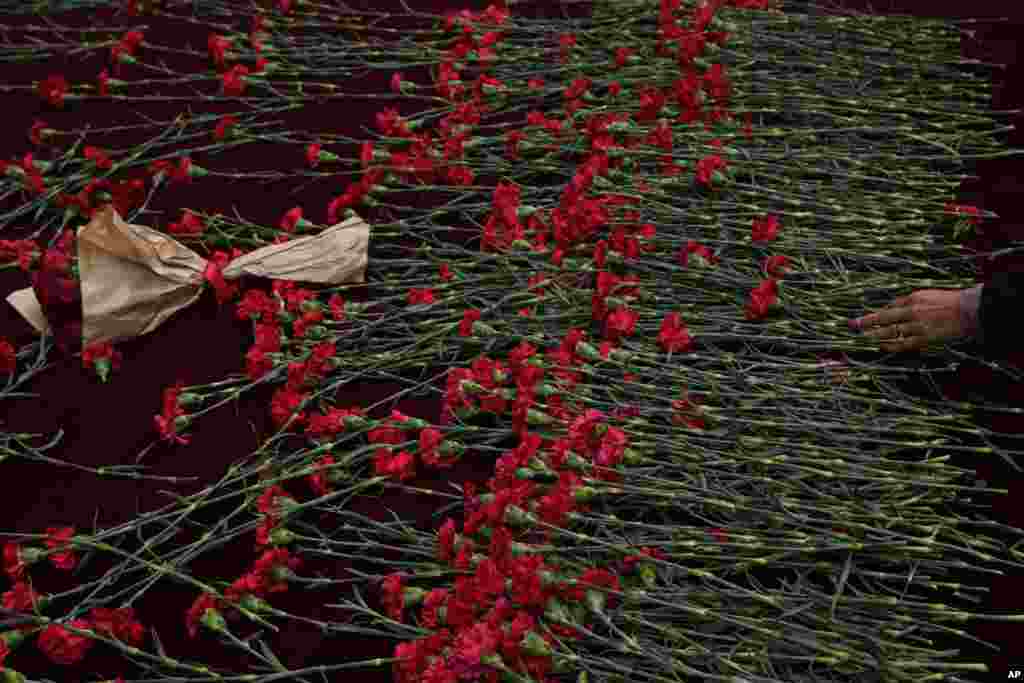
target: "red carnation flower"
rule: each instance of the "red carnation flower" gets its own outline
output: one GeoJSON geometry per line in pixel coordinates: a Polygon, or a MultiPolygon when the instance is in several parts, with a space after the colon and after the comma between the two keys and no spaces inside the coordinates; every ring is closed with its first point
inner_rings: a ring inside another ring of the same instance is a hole
{"type": "Polygon", "coordinates": [[[763,218],[754,217],[752,227],[752,240],[756,242],[767,242],[775,239],[778,233],[779,225],[777,217],[770,214],[763,218]]]}
{"type": "MultiPolygon", "coordinates": [[[[67,666],[75,664],[81,661],[92,646],[94,641],[87,637],[74,634],[59,624],[51,624],[41,632],[36,641],[39,648],[50,660],[57,664],[67,666]]],[[[68,622],[71,627],[82,630],[90,630],[90,623],[83,619],[75,619],[68,622]]]]}
{"type": "Polygon", "coordinates": [[[62,75],[54,74],[39,83],[37,87],[37,92],[40,97],[54,106],[63,107],[64,98],[69,89],[69,85],[66,79],[62,75]]]}
{"type": "Polygon", "coordinates": [[[136,647],[141,645],[145,636],[144,626],[135,619],[134,610],[130,607],[115,609],[96,607],[90,611],[89,616],[94,630],[136,647]]]}
{"type": "Polygon", "coordinates": [[[473,332],[473,323],[481,319],[481,313],[479,309],[469,309],[464,312],[464,316],[459,326],[459,332],[460,336],[465,337],[471,336],[473,332]]]}
{"type": "Polygon", "coordinates": [[[435,300],[433,290],[429,288],[410,288],[408,295],[408,301],[409,305],[426,304],[432,304],[435,300]]]}
{"type": "Polygon", "coordinates": [[[74,527],[65,527],[61,528],[49,527],[46,529],[47,537],[45,543],[48,548],[55,549],[61,548],[60,552],[49,555],[49,559],[54,566],[60,569],[67,570],[73,570],[77,564],[77,557],[72,549],[69,548],[68,541],[74,536],[75,532],[74,527]]]}
{"type": "Polygon", "coordinates": [[[682,322],[680,314],[675,311],[666,315],[661,327],[658,337],[658,343],[662,346],[665,351],[672,352],[687,351],[691,348],[692,342],[691,338],[685,326],[682,322]]]}

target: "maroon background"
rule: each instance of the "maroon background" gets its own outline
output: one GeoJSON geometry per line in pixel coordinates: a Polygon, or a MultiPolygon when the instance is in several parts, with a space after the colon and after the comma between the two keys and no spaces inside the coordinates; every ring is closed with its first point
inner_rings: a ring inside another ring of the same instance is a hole
{"type": "MultiPolygon", "coordinates": [[[[51,433],[63,428],[64,440],[51,456],[92,466],[130,464],[155,438],[152,416],[160,411],[161,390],[180,378],[188,385],[210,383],[244,370],[243,355],[251,342],[250,328],[219,307],[209,290],[199,302],[173,318],[156,333],[118,346],[125,360],[106,386],[80,366],[80,360],[51,352],[56,364],[28,385],[38,398],[11,401],[0,407],[0,425],[9,431],[51,433]]],[[[3,463],[0,529],[39,533],[48,526],[108,527],[170,502],[161,490],[189,493],[222,476],[229,463],[252,452],[271,433],[267,413],[271,388],[251,393],[236,408],[225,406],[191,427],[192,443],[185,448],[157,444],[144,459],[153,474],[196,478],[194,482],[176,487],[160,482],[104,479],[69,469],[11,459],[3,463]]],[[[962,42],[965,56],[1008,65],[994,83],[996,109],[1021,108],[1019,37],[1024,29],[1024,10],[996,0],[957,1],[903,0],[889,3],[842,2],[845,7],[946,18],[1009,17],[1008,22],[975,24],[975,39],[962,42]]],[[[324,222],[327,204],[345,185],[320,181],[290,195],[299,183],[279,183],[266,187],[205,177],[189,186],[161,190],[152,208],[166,209],[165,221],[178,220],[180,207],[229,212],[234,204],[247,219],[274,225],[288,208],[302,204],[313,221],[324,222]]],[[[27,93],[4,96],[0,158],[19,158],[31,148],[26,132],[36,117],[61,130],[85,123],[108,125],[138,122],[128,106],[90,102],[56,110],[27,93]]],[[[984,224],[989,246],[1002,246],[1011,235],[1021,239],[1021,161],[1012,159],[977,163],[978,181],[964,184],[959,201],[997,212],[1001,218],[984,224]]],[[[208,638],[186,645],[182,618],[196,591],[165,582],[135,605],[144,624],[156,626],[170,655],[235,667],[241,658],[208,638]]],[[[382,639],[326,638],[309,627],[287,623],[270,644],[288,667],[390,655],[394,643],[382,639]]],[[[359,100],[310,105],[298,113],[284,116],[292,130],[327,131],[358,137],[384,103],[359,100]]],[[[24,646],[8,662],[31,677],[46,675],[62,680],[90,680],[137,675],[119,658],[96,647],[78,668],[52,673],[34,647],[24,646]]],[[[991,485],[1010,489],[1011,496],[995,498],[994,519],[1024,527],[1024,514],[1012,504],[1024,494],[1021,475],[1010,472],[1001,461],[959,457],[958,465],[972,467],[991,485]]],[[[267,169],[267,151],[274,151],[278,170],[304,163],[301,149],[255,145],[195,161],[211,169],[267,169]]],[[[92,56],[4,68],[6,81],[24,83],[60,71],[71,81],[93,81],[106,59],[98,52],[92,56]]],[[[1021,404],[1022,390],[980,365],[965,363],[948,391],[974,392],[988,400],[1021,404]]],[[[196,577],[231,580],[245,570],[253,558],[250,538],[203,556],[190,566],[196,577]]],[[[147,23],[146,39],[161,45],[176,41],[205,52],[207,31],[195,25],[146,17],[133,20],[121,15],[117,24],[147,23]]],[[[971,632],[1003,647],[1007,656],[964,651],[1002,671],[1024,637],[1021,627],[972,622],[971,632]]],[[[381,502],[428,529],[437,499],[403,492],[361,504],[362,512],[378,511],[381,502]]],[[[1023,571],[997,578],[980,612],[1024,613],[1024,592],[1018,590],[1023,571]]],[[[321,606],[338,594],[333,590],[289,595],[274,603],[303,615],[336,619],[338,614],[321,606]]],[[[453,472],[418,479],[413,485],[440,489],[446,480],[483,479],[489,474],[486,461],[475,466],[469,458],[453,472]]],[[[33,340],[33,332],[8,305],[0,305],[0,334],[19,346],[33,340]]],[[[32,570],[38,589],[50,592],[74,585],[54,570],[32,570]]],[[[439,402],[406,400],[395,406],[408,414],[437,421],[439,402]]],[[[405,387],[381,382],[352,393],[366,406],[405,387]]],[[[0,298],[28,283],[23,272],[0,270],[0,298]]],[[[348,84],[359,91],[387,92],[387,74],[379,73],[374,80],[348,84]]],[[[104,22],[111,12],[75,12],[63,23],[104,22]]],[[[139,107],[148,115],[170,119],[181,110],[174,104],[139,107]]],[[[979,423],[1004,431],[1023,432],[1010,419],[994,423],[979,415],[979,423]]],[[[397,1],[365,0],[350,6],[399,10],[397,1]]],[[[483,8],[485,3],[432,3],[431,9],[483,8]]],[[[5,226],[3,239],[23,236],[28,223],[5,226]]],[[[193,111],[229,111],[229,106],[192,103],[193,111]]],[[[335,576],[343,575],[343,565],[318,567],[335,576]]],[[[1024,147],[1019,129],[1004,142],[1024,147]]],[[[228,510],[212,510],[200,518],[214,520],[228,510]]],[[[379,677],[360,675],[360,679],[391,680],[384,670],[379,677]]],[[[331,148],[343,155],[356,156],[356,150],[331,148]]],[[[399,102],[403,114],[417,106],[399,102]]],[[[427,9],[427,2],[413,2],[414,7],[427,9]]],[[[18,20],[0,16],[7,25],[18,20]]]]}

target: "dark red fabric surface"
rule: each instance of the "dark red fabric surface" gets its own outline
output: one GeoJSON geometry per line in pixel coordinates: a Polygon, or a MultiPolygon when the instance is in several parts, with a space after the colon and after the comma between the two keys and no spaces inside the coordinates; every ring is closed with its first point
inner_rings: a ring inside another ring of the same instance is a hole
{"type": "MultiPolygon", "coordinates": [[[[52,351],[56,364],[28,386],[37,396],[0,405],[0,425],[11,431],[51,434],[63,429],[63,442],[48,455],[92,467],[130,463],[156,439],[152,417],[160,411],[162,389],[179,379],[190,385],[214,382],[244,370],[244,354],[251,342],[250,325],[236,321],[208,289],[199,302],[177,315],[153,334],[117,346],[124,353],[121,367],[106,385],[81,367],[79,359],[52,351]]],[[[230,463],[252,452],[271,433],[267,410],[271,388],[250,393],[236,408],[228,405],[194,423],[186,448],[159,443],[143,458],[152,474],[195,478],[183,485],[92,476],[67,468],[9,459],[1,464],[0,529],[39,533],[48,526],[72,525],[80,530],[114,525],[171,502],[162,490],[190,493],[221,477],[230,463]]],[[[995,0],[964,2],[902,0],[873,5],[875,13],[897,12],[936,17],[1010,17],[1010,21],[969,26],[975,37],[963,41],[965,56],[1008,65],[994,87],[996,109],[1024,108],[1019,48],[1024,29],[1024,8],[995,0]]],[[[210,177],[190,185],[163,189],[153,205],[167,212],[165,220],[176,220],[181,206],[229,213],[234,206],[247,219],[275,224],[286,210],[301,203],[318,223],[326,220],[326,204],[344,188],[328,182],[309,185],[292,195],[299,183],[245,184],[210,177]]],[[[1000,220],[986,222],[981,248],[998,248],[1024,236],[1021,202],[1024,180],[1020,158],[978,162],[978,180],[964,185],[959,201],[999,213],[1000,220]]],[[[43,118],[54,128],[81,126],[84,111],[95,126],[137,122],[132,108],[113,103],[54,110],[27,93],[4,95],[0,133],[0,158],[18,158],[30,149],[27,132],[34,118],[43,118]]],[[[169,654],[229,667],[240,658],[208,638],[189,644],[184,633],[183,614],[196,595],[193,589],[166,582],[135,605],[141,622],[157,629],[169,654]]],[[[383,639],[327,638],[310,627],[288,622],[270,643],[287,666],[294,668],[324,662],[390,656],[394,643],[383,639]]],[[[358,137],[378,109],[391,103],[407,114],[417,107],[396,97],[394,103],[359,101],[316,104],[282,117],[293,130],[328,131],[358,137]]],[[[25,675],[84,681],[137,675],[118,657],[96,648],[81,666],[54,673],[33,647],[23,647],[11,660],[25,675]]],[[[995,498],[994,519],[1024,528],[1024,479],[995,458],[987,460],[959,458],[961,467],[974,467],[990,485],[1010,489],[1010,496],[995,498]]],[[[956,380],[943,387],[953,396],[967,396],[1024,406],[1024,388],[977,364],[964,363],[956,380]]],[[[304,165],[300,150],[253,145],[197,162],[212,168],[262,169],[304,165]]],[[[229,580],[243,573],[253,558],[251,538],[200,558],[190,566],[194,575],[229,580]]],[[[1011,570],[991,582],[992,590],[977,611],[1024,613],[1023,572],[1011,570]]],[[[428,529],[436,498],[405,493],[359,503],[361,513],[379,515],[382,503],[428,529]]],[[[1024,633],[1019,626],[971,623],[968,630],[1004,648],[1004,655],[973,651],[998,670],[1016,655],[1024,633]]],[[[71,80],[91,80],[102,67],[99,57],[17,66],[19,82],[61,71],[71,80]]],[[[205,51],[207,31],[200,27],[146,18],[147,36],[161,43],[171,31],[175,40],[205,51]]],[[[277,604],[300,615],[337,619],[338,613],[323,607],[324,591],[293,592],[277,604]]],[[[412,485],[441,489],[445,480],[484,479],[488,474],[487,463],[467,458],[451,472],[419,478],[412,485]]],[[[0,333],[19,346],[35,338],[32,330],[7,303],[0,306],[0,333]]],[[[397,383],[353,387],[352,400],[367,406],[405,387],[397,383]]],[[[410,415],[437,422],[440,403],[405,400],[393,406],[410,415]]],[[[73,579],[53,569],[41,569],[36,580],[48,593],[70,587],[73,579]]],[[[0,297],[29,284],[23,272],[0,270],[0,297]]],[[[388,92],[386,73],[369,82],[341,84],[361,92],[388,92]]],[[[1000,430],[1024,433],[1018,421],[981,416],[978,423],[1000,430]]],[[[139,107],[146,115],[169,119],[180,111],[179,104],[139,107]]],[[[435,2],[430,9],[484,8],[485,3],[435,2]]],[[[20,223],[0,238],[22,237],[33,226],[20,223]]],[[[363,6],[399,8],[394,0],[364,0],[363,6]]],[[[318,566],[329,575],[344,576],[344,564],[318,566]]],[[[221,105],[194,103],[194,111],[228,111],[221,105]]],[[[390,680],[390,672],[383,668],[378,676],[360,674],[358,680],[390,680]]],[[[1024,146],[1020,130],[1005,139],[1011,145],[1024,146]]],[[[843,7],[868,8],[867,2],[845,1],[843,7]]],[[[988,271],[1006,266],[1004,259],[986,264],[988,271]]],[[[205,517],[212,522],[227,510],[211,510],[205,517]]],[[[78,21],[89,21],[88,13],[77,12],[78,21]]],[[[337,151],[356,158],[356,149],[337,151]]]]}

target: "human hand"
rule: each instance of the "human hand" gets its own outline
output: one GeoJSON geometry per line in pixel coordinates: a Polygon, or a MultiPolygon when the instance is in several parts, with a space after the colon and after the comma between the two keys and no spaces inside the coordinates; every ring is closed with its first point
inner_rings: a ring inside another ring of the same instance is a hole
{"type": "Polygon", "coordinates": [[[882,351],[893,352],[919,350],[931,344],[954,340],[966,336],[961,316],[961,290],[947,290],[928,289],[915,291],[908,296],[897,298],[883,310],[848,321],[852,329],[866,330],[867,336],[879,339],[882,351]]]}

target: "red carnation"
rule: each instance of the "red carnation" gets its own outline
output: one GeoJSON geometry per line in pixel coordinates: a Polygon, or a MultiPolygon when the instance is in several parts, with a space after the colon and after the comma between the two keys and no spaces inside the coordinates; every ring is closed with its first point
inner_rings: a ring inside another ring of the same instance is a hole
{"type": "MultiPolygon", "coordinates": [[[[75,664],[81,661],[94,642],[89,638],[72,633],[59,624],[52,624],[40,633],[36,642],[40,650],[52,661],[57,664],[66,666],[75,664]]],[[[68,622],[71,627],[82,630],[89,630],[91,624],[83,619],[75,619],[68,622]]]]}
{"type": "Polygon", "coordinates": [[[3,593],[2,602],[4,609],[16,612],[29,612],[41,597],[33,590],[29,584],[19,580],[11,589],[3,593]]]}
{"type": "Polygon", "coordinates": [[[247,83],[245,79],[250,70],[244,65],[235,65],[221,76],[223,93],[227,96],[240,96],[244,93],[247,83]]]}
{"type": "Polygon", "coordinates": [[[69,89],[69,85],[66,79],[62,75],[54,74],[39,83],[37,87],[37,92],[40,97],[55,106],[62,107],[65,96],[69,89]]]}
{"type": "Polygon", "coordinates": [[[238,124],[238,120],[232,116],[229,115],[221,117],[219,120],[214,132],[215,139],[219,140],[223,140],[232,129],[238,124]]]}
{"type": "Polygon", "coordinates": [[[606,335],[613,341],[617,341],[620,337],[633,335],[636,323],[639,317],[638,313],[630,309],[624,307],[620,307],[610,314],[606,320],[606,335]]]}
{"type": "Polygon", "coordinates": [[[92,622],[93,630],[136,647],[141,645],[145,636],[144,628],[141,623],[135,620],[134,610],[130,607],[115,609],[96,607],[90,611],[89,617],[92,622]]]}
{"type": "Polygon", "coordinates": [[[49,555],[49,559],[54,566],[60,569],[67,570],[73,570],[77,564],[77,557],[72,549],[69,548],[68,541],[74,536],[75,532],[74,527],[65,527],[61,528],[49,527],[46,530],[47,536],[45,543],[48,548],[55,549],[61,548],[60,552],[49,555]]]}
{"type": "Polygon", "coordinates": [[[463,318],[459,326],[459,332],[460,336],[465,337],[471,336],[473,332],[473,323],[481,319],[481,313],[479,309],[469,309],[464,312],[463,318]]]}
{"type": "Polygon", "coordinates": [[[775,239],[778,233],[779,225],[777,217],[770,214],[763,218],[754,217],[752,227],[752,240],[756,242],[767,242],[775,239]]]}
{"type": "Polygon", "coordinates": [[[306,151],[306,159],[309,166],[313,168],[317,167],[320,159],[321,145],[317,143],[314,143],[307,146],[306,151]]]}
{"type": "Polygon", "coordinates": [[[395,573],[388,576],[383,580],[381,588],[381,601],[389,617],[396,621],[401,622],[404,603],[404,597],[402,581],[402,574],[395,573]]]}
{"type": "Polygon", "coordinates": [[[764,270],[772,277],[780,277],[786,273],[789,265],[787,256],[781,255],[774,255],[767,258],[764,263],[764,270]]]}
{"type": "Polygon", "coordinates": [[[13,373],[16,368],[17,359],[16,354],[16,350],[12,344],[5,340],[0,340],[0,374],[5,373],[13,373]]]}
{"type": "Polygon", "coordinates": [[[751,320],[762,319],[766,317],[770,308],[777,300],[777,281],[772,278],[768,278],[760,283],[751,293],[750,298],[745,313],[746,319],[751,320]]]}
{"type": "Polygon", "coordinates": [[[662,346],[664,350],[669,352],[688,351],[691,347],[692,340],[685,326],[682,322],[680,314],[675,311],[666,315],[663,321],[658,337],[658,343],[662,346]]]}
{"type": "Polygon", "coordinates": [[[431,304],[435,302],[433,290],[429,288],[410,288],[408,295],[408,301],[409,305],[426,304],[431,304]]]}

